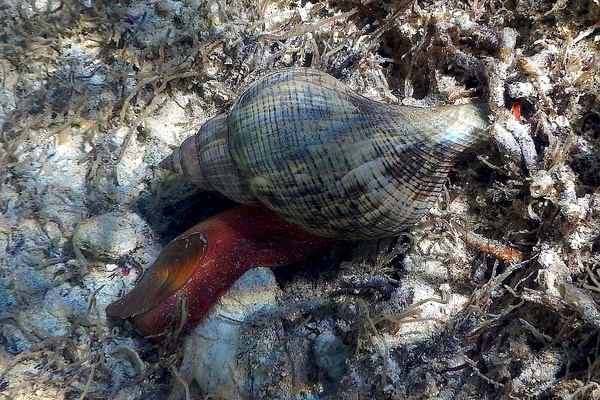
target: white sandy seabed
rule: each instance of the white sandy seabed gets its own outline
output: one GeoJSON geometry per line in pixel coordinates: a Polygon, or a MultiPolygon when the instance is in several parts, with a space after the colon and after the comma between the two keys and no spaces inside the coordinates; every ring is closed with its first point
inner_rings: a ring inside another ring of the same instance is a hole
{"type": "Polygon", "coordinates": [[[598,283],[600,153],[599,8],[596,1],[517,4],[506,2],[391,2],[348,1],[323,3],[272,1],[230,3],[219,1],[130,2],[126,5],[48,1],[4,2],[0,6],[0,221],[0,395],[10,399],[149,398],[213,396],[219,398],[536,398],[600,398],[600,379],[597,370],[600,311],[596,303],[598,283]],[[151,264],[164,244],[163,238],[182,232],[169,218],[193,192],[155,165],[205,121],[228,107],[242,87],[266,71],[292,65],[308,65],[335,73],[359,93],[380,100],[426,105],[477,94],[475,82],[487,75],[486,89],[494,108],[496,141],[451,175],[446,193],[427,220],[406,234],[411,239],[341,245],[276,278],[268,269],[256,269],[242,279],[197,332],[178,345],[162,348],[138,336],[128,322],[106,320],[104,308],[132,287],[142,268],[151,264]],[[523,264],[505,263],[466,246],[448,221],[452,219],[500,242],[513,244],[527,254],[523,264]],[[520,103],[523,116],[519,121],[504,110],[511,104],[520,103]],[[321,273],[313,264],[326,266],[321,273]]]}

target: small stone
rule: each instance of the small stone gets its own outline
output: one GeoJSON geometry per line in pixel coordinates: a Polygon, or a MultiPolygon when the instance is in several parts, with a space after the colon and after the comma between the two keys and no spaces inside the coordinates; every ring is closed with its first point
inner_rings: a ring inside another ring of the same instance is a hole
{"type": "MultiPolygon", "coordinates": [[[[275,307],[277,303],[276,297],[280,290],[270,269],[266,268],[257,268],[247,271],[221,299],[211,314],[195,330],[185,341],[185,357],[181,369],[189,369],[202,390],[208,393],[217,394],[223,398],[247,397],[252,397],[253,390],[268,385],[273,369],[269,364],[269,359],[272,355],[273,349],[263,343],[271,343],[283,334],[278,325],[246,324],[247,319],[263,308],[275,307]],[[250,342],[254,347],[245,347],[250,342]],[[251,339],[245,339],[248,334],[251,339]]],[[[279,370],[275,372],[281,375],[284,370],[279,370]]],[[[279,358],[284,355],[279,353],[279,358]]]]}
{"type": "Polygon", "coordinates": [[[118,212],[113,212],[84,220],[77,227],[73,235],[72,243],[76,254],[80,257],[86,255],[92,258],[114,261],[131,253],[138,248],[143,246],[147,242],[147,238],[150,234],[150,230],[146,223],[136,213],[118,212]]]}
{"type": "Polygon", "coordinates": [[[347,369],[346,362],[350,355],[349,347],[344,344],[341,339],[336,336],[330,331],[327,331],[320,334],[314,341],[314,348],[316,363],[330,378],[337,379],[343,376],[347,369]]]}

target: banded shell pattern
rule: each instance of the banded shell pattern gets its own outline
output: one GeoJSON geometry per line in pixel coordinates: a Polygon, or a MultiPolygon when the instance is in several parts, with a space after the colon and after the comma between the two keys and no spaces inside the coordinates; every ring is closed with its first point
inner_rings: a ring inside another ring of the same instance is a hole
{"type": "Polygon", "coordinates": [[[486,104],[447,105],[430,108],[419,108],[385,104],[360,96],[328,74],[308,68],[291,68],[271,73],[251,84],[241,95],[229,112],[213,118],[162,162],[161,166],[182,174],[202,189],[219,191],[234,201],[245,204],[261,204],[275,211],[285,219],[317,235],[341,239],[370,239],[395,236],[416,223],[428,212],[438,197],[449,172],[463,153],[476,148],[491,139],[487,131],[489,109],[486,104]]]}

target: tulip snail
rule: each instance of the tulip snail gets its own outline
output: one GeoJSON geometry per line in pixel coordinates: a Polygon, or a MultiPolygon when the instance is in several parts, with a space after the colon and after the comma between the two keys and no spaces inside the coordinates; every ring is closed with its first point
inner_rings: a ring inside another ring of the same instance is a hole
{"type": "Polygon", "coordinates": [[[189,330],[209,311],[212,305],[244,271],[257,265],[272,266],[290,263],[324,247],[333,239],[360,240],[396,236],[420,220],[438,198],[448,174],[463,153],[474,149],[488,141],[489,109],[486,104],[471,104],[418,108],[385,104],[362,97],[328,74],[308,68],[292,68],[270,73],[252,84],[242,93],[229,112],[217,116],[207,122],[159,165],[183,175],[201,188],[220,192],[232,200],[246,205],[218,215],[196,226],[169,244],[132,293],[107,308],[110,317],[134,317],[139,330],[146,335],[162,332],[180,294],[188,294],[189,322],[185,325],[189,330]]]}

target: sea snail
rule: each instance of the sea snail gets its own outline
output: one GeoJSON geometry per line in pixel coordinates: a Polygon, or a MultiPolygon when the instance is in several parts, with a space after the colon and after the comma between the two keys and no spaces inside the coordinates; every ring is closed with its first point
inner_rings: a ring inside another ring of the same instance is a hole
{"type": "Polygon", "coordinates": [[[248,87],[228,112],[209,120],[196,135],[189,138],[159,165],[184,175],[201,188],[218,191],[233,200],[246,204],[212,217],[182,234],[166,247],[131,293],[107,307],[108,317],[133,317],[137,329],[146,336],[162,335],[177,311],[177,304],[185,295],[187,316],[183,330],[192,329],[209,311],[222,294],[247,270],[256,266],[276,266],[292,263],[328,245],[331,239],[371,239],[397,235],[420,220],[436,200],[449,171],[463,153],[484,143],[490,138],[487,132],[489,108],[483,104],[416,108],[384,104],[359,96],[328,74],[307,68],[292,68],[268,74],[248,87]]]}
{"type": "Polygon", "coordinates": [[[314,234],[332,238],[357,240],[396,236],[419,221],[437,199],[450,170],[464,152],[476,148],[490,139],[487,129],[489,109],[486,104],[470,104],[429,108],[417,108],[379,103],[359,95],[328,74],[308,68],[292,68],[270,73],[252,84],[244,91],[228,113],[222,114],[208,121],[197,134],[189,138],[159,165],[182,174],[202,189],[219,191],[232,200],[244,204],[262,204],[291,222],[314,234]]]}

